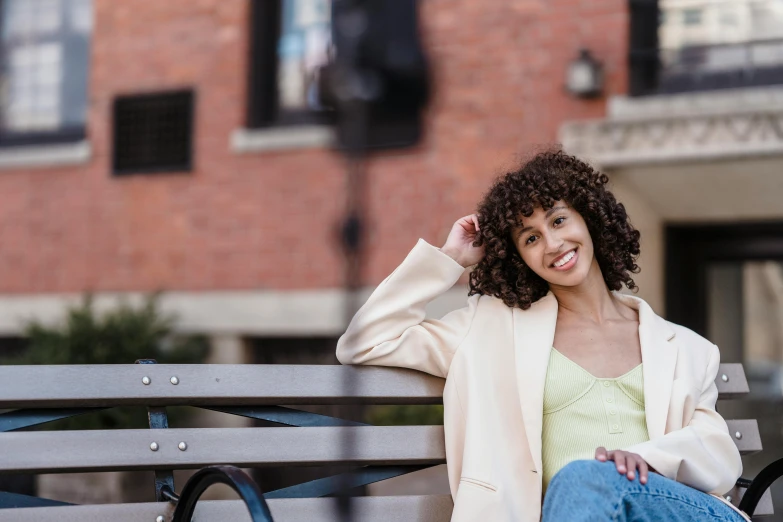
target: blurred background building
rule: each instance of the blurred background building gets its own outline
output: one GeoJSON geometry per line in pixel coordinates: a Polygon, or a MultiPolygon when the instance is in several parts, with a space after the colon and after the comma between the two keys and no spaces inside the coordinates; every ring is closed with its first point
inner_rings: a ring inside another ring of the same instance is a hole
{"type": "MultiPolygon", "coordinates": [[[[33,319],[54,323],[87,291],[101,308],[160,289],[163,308],[179,315],[178,331],[210,336],[210,363],[334,362],[333,347],[344,326],[341,258],[336,233],[345,198],[344,162],[329,149],[334,134],[317,112],[317,67],[328,59],[331,3],[322,0],[0,0],[0,351],[20,350],[25,321],[33,319]]],[[[639,294],[660,313],[709,337],[721,347],[723,362],[743,362],[751,380],[751,400],[718,406],[735,417],[759,418],[764,454],[745,458],[747,477],[783,452],[783,178],[783,3],[779,0],[511,0],[505,1],[421,0],[423,38],[433,66],[434,100],[427,114],[425,139],[417,148],[375,156],[370,163],[368,291],[393,270],[420,236],[438,246],[456,219],[471,212],[493,178],[511,168],[527,154],[556,143],[609,172],[614,191],[643,235],[639,294]]],[[[462,304],[467,290],[463,283],[432,306],[435,316],[462,304]]],[[[43,484],[42,496],[58,494],[56,481],[43,484]]],[[[776,485],[777,512],[783,513],[783,485],[776,485]]]]}

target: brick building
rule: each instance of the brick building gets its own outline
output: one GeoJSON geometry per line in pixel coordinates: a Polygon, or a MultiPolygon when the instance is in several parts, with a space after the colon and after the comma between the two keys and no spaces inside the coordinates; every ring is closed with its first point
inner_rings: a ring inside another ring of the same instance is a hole
{"type": "MultiPolygon", "coordinates": [[[[0,291],[7,306],[38,306],[87,290],[100,294],[161,290],[178,293],[205,316],[183,319],[189,326],[244,333],[338,332],[337,325],[318,324],[315,318],[280,321],[267,313],[227,311],[220,300],[229,292],[247,300],[251,308],[298,296],[330,299],[341,283],[341,259],[334,242],[334,226],[341,217],[344,185],[343,160],[329,151],[330,128],[300,121],[288,122],[283,117],[286,108],[251,129],[249,74],[261,60],[251,52],[253,33],[264,28],[252,23],[249,0],[147,2],[142,0],[94,1],[86,54],[65,57],[88,61],[82,134],[70,142],[59,127],[38,125],[39,141],[10,145],[0,152],[5,173],[0,179],[2,241],[8,248],[0,252],[0,291]],[[192,154],[189,167],[151,172],[149,168],[117,170],[113,166],[114,106],[116,99],[174,91],[192,91],[192,154]]],[[[560,122],[569,117],[598,117],[604,113],[605,100],[582,102],[569,97],[562,87],[565,68],[583,41],[595,42],[595,52],[608,60],[608,91],[624,93],[627,73],[624,67],[626,15],[620,2],[580,7],[570,1],[553,8],[537,2],[512,2],[489,9],[469,2],[445,4],[437,0],[422,3],[424,33],[434,66],[436,96],[427,119],[427,137],[419,148],[379,156],[371,165],[372,250],[366,276],[374,283],[391,271],[418,236],[437,241],[457,218],[472,211],[487,182],[529,145],[554,143],[560,122]]],[[[44,5],[89,6],[89,1],[64,0],[44,5]]],[[[6,313],[5,332],[14,332],[6,313]]],[[[23,134],[7,124],[6,133],[23,134]]],[[[8,1],[6,10],[23,3],[8,1]]]]}
{"type": "MultiPolygon", "coordinates": [[[[3,0],[0,21],[4,51],[0,133],[0,336],[18,338],[25,317],[53,321],[87,290],[105,307],[119,298],[162,289],[164,308],[178,313],[180,331],[205,333],[213,338],[213,362],[267,361],[270,353],[330,358],[331,345],[342,329],[342,265],[334,234],[344,203],[344,163],[329,148],[333,133],[309,112],[311,69],[322,60],[329,29],[328,0],[3,0]]],[[[759,380],[758,409],[779,406],[781,374],[781,294],[783,163],[783,63],[776,3],[667,0],[515,0],[500,2],[428,0],[420,2],[424,40],[433,66],[434,100],[426,115],[426,137],[417,148],[378,155],[370,161],[370,252],[364,278],[369,288],[389,274],[419,237],[441,243],[455,219],[471,212],[490,181],[530,151],[558,142],[609,172],[616,192],[642,234],[640,293],[656,310],[711,337],[724,348],[724,361],[744,361],[759,380]],[[584,48],[603,64],[604,84],[599,97],[581,98],[565,89],[567,70],[584,48]],[[750,338],[750,322],[771,333],[762,339],[750,338]]],[[[443,298],[433,313],[458,306],[465,294],[464,285],[443,298]]],[[[780,419],[773,416],[761,436],[780,436],[780,419]]]]}

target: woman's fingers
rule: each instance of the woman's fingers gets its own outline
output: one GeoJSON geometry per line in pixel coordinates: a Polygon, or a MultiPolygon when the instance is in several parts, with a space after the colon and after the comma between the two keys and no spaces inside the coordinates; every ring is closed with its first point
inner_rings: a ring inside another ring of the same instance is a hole
{"type": "Polygon", "coordinates": [[[640,481],[643,485],[647,483],[648,475],[648,466],[646,462],[642,458],[638,463],[640,481]]]}
{"type": "Polygon", "coordinates": [[[637,474],[637,467],[640,481],[643,485],[647,483],[650,468],[644,459],[640,456],[636,454],[619,450],[608,451],[603,447],[597,447],[595,453],[595,459],[604,462],[608,460],[614,461],[617,471],[621,474],[625,474],[629,480],[634,480],[637,474]]]}
{"type": "Polygon", "coordinates": [[[627,471],[626,475],[629,480],[634,480],[636,475],[636,471],[638,462],[634,455],[630,453],[626,453],[626,461],[627,471]]]}
{"type": "Polygon", "coordinates": [[[607,452],[605,448],[603,447],[597,447],[596,450],[595,455],[595,459],[596,459],[603,462],[607,460],[608,458],[607,452]]]}
{"type": "Polygon", "coordinates": [[[479,230],[478,220],[476,214],[465,216],[458,221],[461,227],[469,234],[473,234],[479,230]]]}
{"type": "Polygon", "coordinates": [[[617,471],[622,474],[626,473],[627,470],[626,465],[626,460],[625,453],[621,451],[615,451],[613,455],[613,459],[615,463],[617,471]]]}
{"type": "Polygon", "coordinates": [[[637,470],[642,484],[647,483],[648,473],[648,469],[646,461],[636,454],[622,451],[616,451],[614,457],[618,472],[626,474],[627,479],[632,481],[636,478],[637,470]]]}

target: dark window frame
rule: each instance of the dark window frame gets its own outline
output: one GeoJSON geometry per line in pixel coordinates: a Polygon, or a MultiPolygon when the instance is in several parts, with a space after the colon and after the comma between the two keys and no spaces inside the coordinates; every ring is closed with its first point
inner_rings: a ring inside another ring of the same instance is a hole
{"type": "Polygon", "coordinates": [[[42,132],[18,133],[0,132],[0,149],[23,146],[44,145],[54,145],[81,142],[87,138],[87,132],[86,125],[82,126],[76,126],[62,127],[54,131],[42,132]]]}
{"type": "Polygon", "coordinates": [[[734,224],[688,225],[670,225],[665,228],[665,298],[667,318],[673,322],[687,327],[702,335],[707,335],[707,268],[710,263],[726,261],[783,260],[783,221],[765,221],[734,224]]]}
{"type": "Polygon", "coordinates": [[[252,129],[311,124],[327,124],[329,119],[326,115],[307,110],[281,110],[279,104],[278,81],[278,63],[277,48],[282,29],[283,0],[250,0],[249,55],[247,109],[247,127],[252,129]]]}
{"type": "MultiPolygon", "coordinates": [[[[85,123],[81,125],[62,125],[56,130],[23,132],[7,131],[0,127],[0,149],[23,146],[67,144],[80,142],[87,138],[87,122],[88,114],[85,113],[85,123]]],[[[63,46],[73,45],[67,34],[61,27],[54,37],[45,38],[45,41],[51,40],[61,42],[63,46]]],[[[6,60],[7,49],[0,39],[0,69],[4,69],[6,60]]],[[[4,4],[6,0],[0,0],[0,28],[3,23],[4,4]]],[[[89,46],[93,37],[91,32],[88,42],[86,59],[88,63],[87,70],[89,71],[89,46]]],[[[84,88],[89,89],[89,73],[84,88]]],[[[60,4],[63,10],[67,8],[66,1],[60,4]]],[[[64,89],[64,79],[61,88],[61,93],[64,89]]],[[[89,108],[89,101],[85,110],[89,108]]]]}

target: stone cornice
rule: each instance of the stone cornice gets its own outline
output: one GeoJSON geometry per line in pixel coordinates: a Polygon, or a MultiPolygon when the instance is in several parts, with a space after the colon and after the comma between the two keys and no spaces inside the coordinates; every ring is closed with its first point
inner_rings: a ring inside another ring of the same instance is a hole
{"type": "Polygon", "coordinates": [[[783,154],[783,90],[767,88],[763,90],[717,93],[703,93],[664,97],[641,98],[637,100],[622,98],[610,103],[610,117],[605,119],[567,122],[560,128],[560,141],[566,151],[587,159],[604,168],[686,161],[706,161],[734,157],[754,157],[783,154]]]}

